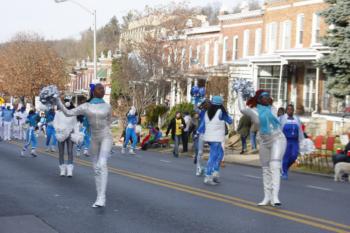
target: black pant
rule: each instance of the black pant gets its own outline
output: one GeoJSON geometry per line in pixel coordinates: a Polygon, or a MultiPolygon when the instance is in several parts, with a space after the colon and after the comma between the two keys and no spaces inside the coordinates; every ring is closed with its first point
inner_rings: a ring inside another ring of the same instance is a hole
{"type": "Polygon", "coordinates": [[[65,145],[67,145],[68,160],[68,164],[73,164],[73,143],[69,136],[65,141],[61,142],[58,142],[59,156],[59,163],[60,165],[64,164],[64,155],[65,145]]]}
{"type": "Polygon", "coordinates": [[[189,132],[183,132],[182,137],[183,148],[183,152],[188,152],[188,146],[189,136],[189,132]]]}
{"type": "Polygon", "coordinates": [[[333,164],[336,165],[336,163],[343,162],[345,162],[350,163],[350,157],[345,154],[336,154],[332,156],[333,164]]]}

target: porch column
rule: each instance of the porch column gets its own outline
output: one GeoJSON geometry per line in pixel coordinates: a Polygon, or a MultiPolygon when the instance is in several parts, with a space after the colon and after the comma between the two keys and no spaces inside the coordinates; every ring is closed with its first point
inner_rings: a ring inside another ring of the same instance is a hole
{"type": "Polygon", "coordinates": [[[170,103],[170,107],[171,107],[175,106],[176,96],[176,81],[174,80],[172,81],[171,82],[171,90],[170,103]]]}
{"type": "Polygon", "coordinates": [[[181,101],[181,90],[180,81],[177,81],[176,96],[176,104],[179,104],[181,101]]]}
{"type": "MultiPolygon", "coordinates": [[[[318,94],[319,92],[319,82],[320,70],[318,66],[316,69],[316,83],[315,98],[315,106],[314,113],[317,113],[319,110],[319,106],[318,108],[319,102],[319,96],[323,96],[318,94]]],[[[312,96],[312,91],[311,94],[312,96]]]]}
{"type": "Polygon", "coordinates": [[[191,78],[187,78],[187,102],[190,103],[191,101],[191,94],[192,84],[192,80],[191,78]]]}
{"type": "Polygon", "coordinates": [[[228,81],[228,92],[227,107],[229,114],[233,114],[234,105],[233,98],[233,93],[232,89],[233,79],[231,76],[228,81]]]}
{"type": "Polygon", "coordinates": [[[156,92],[156,105],[159,105],[159,88],[157,85],[156,92]]]}
{"type": "Polygon", "coordinates": [[[278,102],[278,107],[281,107],[283,105],[283,101],[281,97],[281,89],[282,83],[283,69],[284,61],[281,60],[280,69],[279,83],[278,88],[278,98],[277,96],[278,102]]]}

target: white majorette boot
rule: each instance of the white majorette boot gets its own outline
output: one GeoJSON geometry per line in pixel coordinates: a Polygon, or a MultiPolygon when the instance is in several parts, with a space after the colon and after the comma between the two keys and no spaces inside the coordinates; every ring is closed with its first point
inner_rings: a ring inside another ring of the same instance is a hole
{"type": "Polygon", "coordinates": [[[279,199],[280,181],[281,177],[281,173],[280,162],[271,162],[270,166],[271,168],[271,179],[272,185],[271,183],[272,188],[272,192],[271,203],[272,206],[281,206],[281,203],[279,199]]]}
{"type": "Polygon", "coordinates": [[[121,154],[125,154],[126,150],[124,147],[122,147],[121,152],[121,154]]]}
{"type": "Polygon", "coordinates": [[[204,181],[204,183],[210,185],[214,186],[218,184],[217,183],[213,181],[213,176],[205,176],[204,181]]]}
{"type": "Polygon", "coordinates": [[[258,206],[266,206],[270,204],[271,200],[271,172],[269,167],[264,167],[262,168],[263,176],[263,182],[264,194],[264,198],[259,204],[258,202],[258,206]]]}
{"type": "Polygon", "coordinates": [[[136,155],[135,151],[131,148],[129,150],[129,154],[134,155],[136,155]]]}
{"type": "Polygon", "coordinates": [[[74,166],[73,164],[69,164],[65,167],[67,167],[67,177],[71,178],[73,176],[73,172],[74,166]]]}
{"type": "Polygon", "coordinates": [[[66,165],[64,164],[60,165],[59,164],[60,175],[61,177],[66,176],[66,165]]]}
{"type": "Polygon", "coordinates": [[[95,203],[91,206],[94,208],[103,207],[105,207],[106,199],[106,194],[105,196],[107,183],[108,177],[108,171],[107,166],[103,166],[101,167],[96,167],[95,170],[95,180],[96,184],[97,196],[95,203]]]}

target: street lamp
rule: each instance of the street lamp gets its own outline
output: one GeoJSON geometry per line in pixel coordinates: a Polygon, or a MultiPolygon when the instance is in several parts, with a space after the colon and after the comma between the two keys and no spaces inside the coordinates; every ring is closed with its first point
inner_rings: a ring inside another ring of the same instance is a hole
{"type": "Polygon", "coordinates": [[[77,5],[92,15],[94,19],[93,31],[94,35],[93,42],[93,50],[94,56],[93,54],[94,64],[94,71],[93,82],[96,82],[97,80],[97,65],[96,48],[96,11],[95,9],[91,10],[85,6],[78,2],[74,0],[53,0],[57,3],[60,3],[69,1],[77,5]]]}

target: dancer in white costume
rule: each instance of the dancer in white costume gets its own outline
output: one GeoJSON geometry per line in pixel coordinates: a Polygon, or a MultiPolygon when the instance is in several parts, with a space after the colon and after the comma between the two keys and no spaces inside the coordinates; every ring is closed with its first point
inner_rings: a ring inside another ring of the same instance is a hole
{"type": "Polygon", "coordinates": [[[246,104],[243,98],[242,90],[237,90],[239,108],[242,114],[249,116],[253,123],[257,125],[259,129],[258,136],[258,140],[260,144],[260,149],[259,153],[263,174],[264,200],[257,205],[264,206],[271,204],[273,206],[277,206],[281,205],[279,198],[280,181],[281,171],[281,163],[286,147],[286,139],[281,130],[279,122],[276,115],[271,110],[272,100],[268,92],[263,90],[258,90],[254,97],[250,98],[246,104]]]}
{"type": "Polygon", "coordinates": [[[110,155],[113,142],[110,129],[111,119],[111,106],[104,102],[103,98],[105,93],[105,90],[102,84],[96,84],[92,91],[93,97],[90,101],[70,110],[66,108],[59,98],[57,98],[57,104],[66,116],[73,116],[84,115],[87,117],[91,131],[91,147],[93,158],[93,165],[95,173],[95,178],[97,194],[97,198],[92,207],[104,207],[106,200],[106,191],[108,175],[107,160],[110,155]]]}

